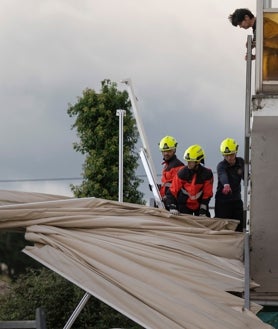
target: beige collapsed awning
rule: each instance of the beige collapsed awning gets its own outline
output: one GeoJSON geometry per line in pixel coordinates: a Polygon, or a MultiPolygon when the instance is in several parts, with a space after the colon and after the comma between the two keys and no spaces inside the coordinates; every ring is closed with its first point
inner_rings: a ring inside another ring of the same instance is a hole
{"type": "Polygon", "coordinates": [[[166,210],[93,198],[74,199],[60,196],[8,191],[0,191],[0,230],[15,229],[26,229],[26,239],[33,242],[34,246],[25,248],[24,252],[80,287],[146,328],[157,329],[207,329],[272,328],[259,320],[255,314],[261,307],[251,303],[251,311],[243,311],[244,300],[226,291],[242,291],[244,286],[244,267],[242,262],[244,234],[234,231],[237,221],[210,219],[200,219],[190,216],[172,216],[166,210]]]}

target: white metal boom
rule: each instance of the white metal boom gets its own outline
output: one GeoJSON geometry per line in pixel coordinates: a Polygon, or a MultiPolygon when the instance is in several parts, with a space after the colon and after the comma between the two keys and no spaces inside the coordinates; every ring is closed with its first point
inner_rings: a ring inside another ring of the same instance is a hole
{"type": "Polygon", "coordinates": [[[158,187],[158,183],[159,184],[154,164],[152,160],[149,146],[144,129],[143,123],[140,116],[136,97],[133,90],[132,83],[130,79],[126,79],[121,82],[126,84],[129,96],[132,106],[137,126],[139,133],[143,146],[141,150],[140,155],[147,177],[153,193],[154,197],[156,203],[159,208],[165,208],[164,204],[161,197],[158,187]]]}

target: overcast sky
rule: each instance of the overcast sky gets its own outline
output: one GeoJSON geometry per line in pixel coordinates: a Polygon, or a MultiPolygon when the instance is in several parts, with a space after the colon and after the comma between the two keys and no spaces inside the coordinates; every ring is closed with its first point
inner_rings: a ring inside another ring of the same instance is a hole
{"type": "MultiPolygon", "coordinates": [[[[256,1],[220,0],[167,0],[0,0],[0,31],[1,53],[0,95],[1,103],[0,138],[1,155],[0,170],[0,188],[68,195],[72,195],[68,186],[72,183],[80,185],[81,181],[4,182],[4,180],[25,180],[81,177],[83,157],[72,149],[72,143],[76,141],[76,132],[71,130],[72,121],[67,114],[68,103],[74,104],[86,87],[99,91],[101,81],[107,78],[118,83],[120,88],[125,88],[120,82],[123,78],[131,78],[139,103],[139,107],[157,172],[161,172],[161,155],[158,149],[158,142],[166,135],[173,135],[178,141],[178,157],[182,159],[185,149],[192,144],[200,144],[206,152],[206,165],[214,170],[221,157],[219,150],[220,142],[227,137],[234,137],[240,145],[239,155],[244,156],[245,88],[246,63],[244,59],[247,35],[253,33],[232,26],[227,18],[236,8],[245,7],[256,13],[256,1]]],[[[139,174],[145,174],[142,167],[139,174]]]]}

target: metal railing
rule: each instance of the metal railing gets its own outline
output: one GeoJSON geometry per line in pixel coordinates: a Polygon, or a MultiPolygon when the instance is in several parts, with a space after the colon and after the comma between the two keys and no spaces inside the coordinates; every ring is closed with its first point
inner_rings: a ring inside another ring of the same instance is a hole
{"type": "Polygon", "coordinates": [[[47,329],[46,323],[45,314],[44,310],[41,308],[37,308],[36,311],[36,319],[34,320],[13,321],[0,321],[0,329],[47,329]]]}

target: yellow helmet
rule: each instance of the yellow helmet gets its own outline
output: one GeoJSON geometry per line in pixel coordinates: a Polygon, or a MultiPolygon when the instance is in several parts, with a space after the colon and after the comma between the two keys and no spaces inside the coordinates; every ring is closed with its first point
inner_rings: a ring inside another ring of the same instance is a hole
{"type": "Polygon", "coordinates": [[[225,138],[227,139],[223,140],[220,146],[220,152],[221,152],[223,156],[237,153],[238,149],[238,145],[236,141],[234,139],[230,138],[225,138]]]}
{"type": "Polygon", "coordinates": [[[187,148],[187,149],[184,154],[184,159],[187,161],[193,161],[200,162],[205,158],[205,154],[204,151],[200,145],[196,144],[187,148]]]}
{"type": "Polygon", "coordinates": [[[172,136],[164,136],[166,137],[162,138],[159,144],[159,147],[160,151],[164,151],[175,150],[177,146],[178,143],[177,142],[172,136]]]}

